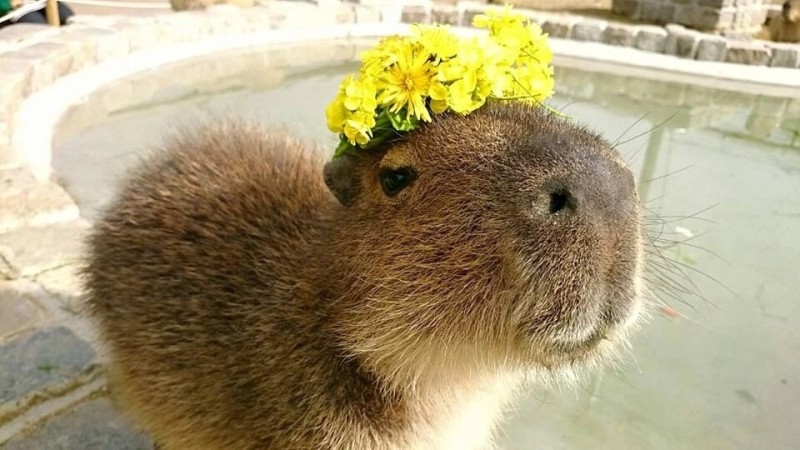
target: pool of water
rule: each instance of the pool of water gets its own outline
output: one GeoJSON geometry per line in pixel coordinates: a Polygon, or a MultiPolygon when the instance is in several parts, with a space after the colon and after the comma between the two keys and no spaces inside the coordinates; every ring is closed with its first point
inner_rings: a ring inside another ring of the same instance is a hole
{"type": "MultiPolygon", "coordinates": [[[[503,428],[501,449],[670,449],[797,448],[800,436],[800,279],[797,275],[800,245],[800,101],[707,89],[558,67],[555,106],[614,141],[634,169],[660,251],[671,261],[660,261],[665,287],[652,286],[657,296],[681,315],[656,309],[653,319],[635,340],[631,357],[616,370],[606,369],[587,380],[576,391],[537,390],[520,402],[503,428]]],[[[75,197],[84,216],[91,220],[114,194],[119,176],[179,123],[216,119],[230,113],[284,127],[334,148],[335,138],[325,129],[323,112],[343,73],[354,69],[352,45],[339,58],[301,65],[261,64],[260,53],[244,52],[179,64],[109,86],[70,112],[57,134],[53,161],[56,179],[75,197]]]]}

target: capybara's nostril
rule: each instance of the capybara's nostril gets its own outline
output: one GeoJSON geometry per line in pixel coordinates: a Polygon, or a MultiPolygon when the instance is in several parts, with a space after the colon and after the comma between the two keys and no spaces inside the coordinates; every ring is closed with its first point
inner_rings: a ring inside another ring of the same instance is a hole
{"type": "Polygon", "coordinates": [[[570,202],[571,197],[568,191],[564,190],[558,190],[550,193],[549,200],[549,206],[548,210],[550,214],[556,214],[563,213],[567,211],[567,209],[571,207],[570,202]]]}

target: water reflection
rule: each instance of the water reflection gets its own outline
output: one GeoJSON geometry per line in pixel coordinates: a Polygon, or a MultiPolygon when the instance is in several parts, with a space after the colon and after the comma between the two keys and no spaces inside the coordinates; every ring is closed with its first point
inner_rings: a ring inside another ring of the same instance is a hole
{"type": "Polygon", "coordinates": [[[800,148],[800,96],[792,99],[766,96],[756,96],[740,92],[710,89],[680,83],[657,81],[559,67],[556,67],[557,93],[576,101],[588,101],[612,107],[618,115],[633,112],[645,113],[651,116],[675,115],[661,128],[670,129],[711,129],[750,138],[762,142],[800,148]]]}

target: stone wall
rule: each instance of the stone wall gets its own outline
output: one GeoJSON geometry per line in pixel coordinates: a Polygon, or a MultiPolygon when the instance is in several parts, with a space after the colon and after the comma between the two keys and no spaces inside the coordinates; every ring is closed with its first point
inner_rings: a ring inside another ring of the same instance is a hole
{"type": "Polygon", "coordinates": [[[612,5],[613,12],[633,19],[663,24],[674,23],[702,31],[751,32],[757,31],[765,22],[771,6],[771,0],[613,0],[612,5]]]}

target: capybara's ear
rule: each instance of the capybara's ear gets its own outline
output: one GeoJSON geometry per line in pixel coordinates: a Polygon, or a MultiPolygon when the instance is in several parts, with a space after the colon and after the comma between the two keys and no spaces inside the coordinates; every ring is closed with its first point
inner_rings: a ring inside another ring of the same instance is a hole
{"type": "Polygon", "coordinates": [[[343,206],[352,206],[363,189],[363,183],[361,179],[361,158],[346,152],[345,154],[338,158],[330,161],[325,165],[323,174],[325,183],[333,194],[343,206]]]}

